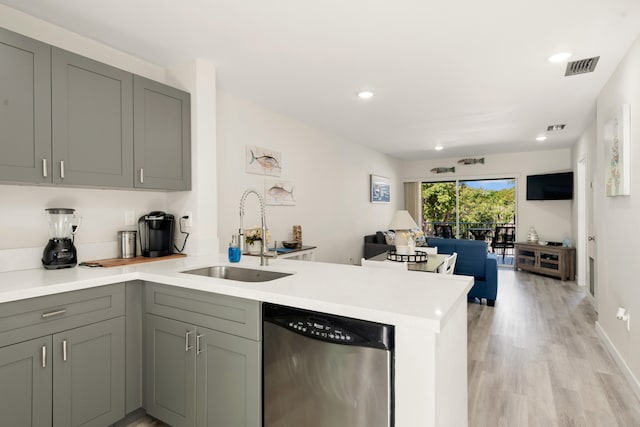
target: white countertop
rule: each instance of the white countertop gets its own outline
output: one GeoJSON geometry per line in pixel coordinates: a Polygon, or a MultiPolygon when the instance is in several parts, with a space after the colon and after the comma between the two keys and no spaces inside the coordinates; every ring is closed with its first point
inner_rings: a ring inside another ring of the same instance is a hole
{"type": "Polygon", "coordinates": [[[41,268],[0,273],[0,303],[82,289],[114,283],[135,280],[143,280],[297,307],[395,325],[402,325],[439,332],[446,322],[450,313],[466,296],[473,283],[473,277],[444,275],[431,273],[364,268],[357,266],[282,259],[269,260],[269,267],[259,267],[259,257],[242,257],[240,264],[230,264],[225,256],[187,257],[179,259],[159,261],[123,267],[103,268],[76,267],[68,269],[48,270],[41,268]],[[294,273],[290,276],[271,281],[252,283],[218,279],[182,273],[186,270],[214,265],[232,265],[294,273]]]}

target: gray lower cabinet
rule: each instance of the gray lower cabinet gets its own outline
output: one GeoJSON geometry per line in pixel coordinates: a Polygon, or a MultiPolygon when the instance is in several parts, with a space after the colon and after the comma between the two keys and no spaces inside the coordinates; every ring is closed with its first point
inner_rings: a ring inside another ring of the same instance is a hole
{"type": "Polygon", "coordinates": [[[0,418],[3,426],[49,426],[59,427],[86,426],[104,427],[117,421],[124,416],[124,316],[87,326],[0,348],[0,418]]]}
{"type": "Polygon", "coordinates": [[[151,415],[175,427],[185,426],[240,427],[261,427],[261,346],[258,323],[259,302],[243,299],[146,283],[145,288],[147,313],[145,318],[146,352],[146,411],[151,415]],[[194,320],[223,330],[194,324],[189,320],[194,320]]]}
{"type": "Polygon", "coordinates": [[[51,357],[52,337],[48,336],[0,348],[0,419],[2,425],[13,426],[50,427],[52,423],[52,371],[51,357]]]}
{"type": "Polygon", "coordinates": [[[125,389],[125,338],[124,283],[111,285],[0,304],[0,424],[10,426],[103,427],[124,418],[125,389]]]}
{"type": "Polygon", "coordinates": [[[134,139],[135,187],[150,189],[191,190],[191,172],[190,97],[189,93],[139,76],[134,76],[134,139]]]}
{"type": "Polygon", "coordinates": [[[53,374],[54,378],[53,401],[53,427],[59,427],[105,427],[124,417],[125,351],[125,317],[113,319],[53,335],[53,374]]]}
{"type": "Polygon", "coordinates": [[[0,28],[0,181],[42,183],[51,181],[49,169],[51,157],[51,95],[50,46],[40,42],[0,28]]]}
{"type": "Polygon", "coordinates": [[[133,179],[133,74],[64,50],[52,47],[52,122],[53,178],[54,183],[71,185],[83,185],[107,187],[132,187],[133,179]]]}

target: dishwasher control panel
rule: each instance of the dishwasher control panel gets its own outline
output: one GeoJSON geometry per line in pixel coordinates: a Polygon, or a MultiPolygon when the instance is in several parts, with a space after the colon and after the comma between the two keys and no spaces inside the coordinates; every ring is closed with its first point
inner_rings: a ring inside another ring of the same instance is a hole
{"type": "Polygon", "coordinates": [[[394,348],[394,330],[393,326],[357,319],[278,305],[264,302],[263,307],[263,322],[271,323],[300,335],[313,339],[337,344],[369,347],[389,350],[394,348]]]}
{"type": "Polygon", "coordinates": [[[357,336],[354,334],[330,325],[324,324],[309,320],[298,320],[296,321],[291,321],[287,324],[290,328],[302,334],[337,342],[352,342],[357,341],[357,336]]]}

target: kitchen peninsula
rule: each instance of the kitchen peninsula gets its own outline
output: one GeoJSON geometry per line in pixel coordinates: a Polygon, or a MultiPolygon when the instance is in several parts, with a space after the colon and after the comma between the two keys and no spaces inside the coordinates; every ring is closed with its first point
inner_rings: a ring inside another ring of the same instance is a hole
{"type": "Polygon", "coordinates": [[[293,274],[276,280],[256,283],[241,282],[184,274],[183,271],[214,265],[229,265],[225,257],[208,256],[183,258],[127,267],[101,268],[76,268],[51,271],[37,269],[0,273],[0,304],[125,282],[136,284],[150,282],[264,302],[269,302],[393,325],[395,329],[395,370],[394,375],[395,413],[395,427],[432,426],[467,426],[467,340],[466,295],[473,282],[471,277],[408,272],[380,269],[373,271],[356,266],[279,259],[270,261],[270,267],[259,267],[259,258],[244,256],[240,263],[242,267],[273,270],[293,274]]]}

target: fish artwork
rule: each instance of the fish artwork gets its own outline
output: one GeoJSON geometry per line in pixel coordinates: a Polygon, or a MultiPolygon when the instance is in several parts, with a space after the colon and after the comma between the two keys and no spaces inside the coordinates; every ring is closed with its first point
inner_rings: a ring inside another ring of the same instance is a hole
{"type": "Polygon", "coordinates": [[[280,169],[280,164],[276,158],[268,155],[255,156],[253,150],[251,150],[251,159],[250,164],[256,161],[262,168],[270,170],[275,169],[280,169]]]}
{"type": "Polygon", "coordinates": [[[268,195],[277,200],[281,200],[286,198],[289,197],[293,200],[295,200],[293,196],[293,189],[292,187],[290,191],[287,191],[284,187],[277,185],[275,185],[270,188],[267,190],[268,195]]]}
{"type": "Polygon", "coordinates": [[[267,205],[288,205],[290,206],[295,205],[294,188],[290,182],[280,181],[265,181],[265,201],[267,205]]]}
{"type": "Polygon", "coordinates": [[[251,146],[247,145],[245,149],[245,169],[247,173],[257,174],[259,175],[280,176],[282,171],[282,157],[280,152],[273,150],[256,146],[251,146]]]}
{"type": "Polygon", "coordinates": [[[459,164],[467,165],[480,164],[484,164],[484,157],[480,158],[468,158],[462,159],[457,162],[459,164]]]}
{"type": "Polygon", "coordinates": [[[454,173],[455,171],[455,167],[449,167],[451,168],[443,167],[437,167],[430,170],[431,173],[437,173],[437,174],[450,172],[454,173]]]}

